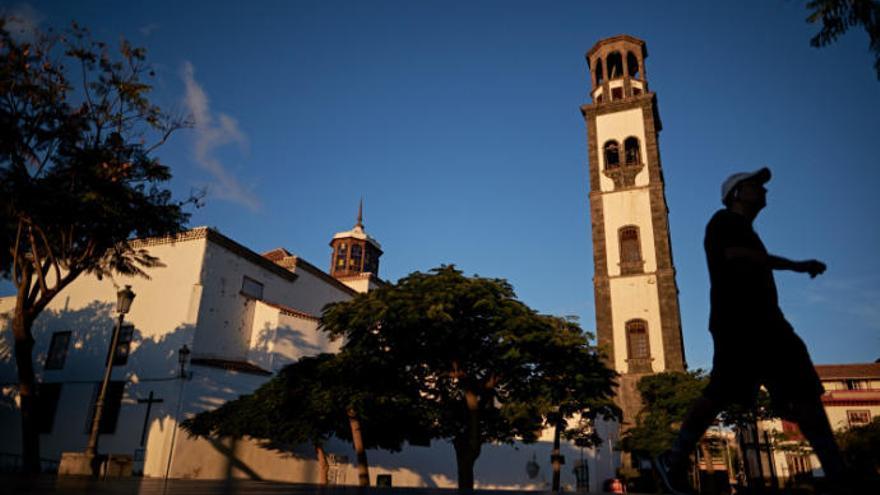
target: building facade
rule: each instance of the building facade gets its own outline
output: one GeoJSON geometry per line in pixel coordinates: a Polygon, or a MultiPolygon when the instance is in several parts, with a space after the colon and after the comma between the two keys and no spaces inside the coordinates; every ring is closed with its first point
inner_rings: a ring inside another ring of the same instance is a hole
{"type": "MultiPolygon", "coordinates": [[[[743,432],[743,437],[748,448],[746,469],[750,478],[758,478],[766,485],[788,487],[803,479],[822,476],[821,464],[794,422],[779,419],[758,422],[757,435],[752,431],[743,432]]],[[[832,428],[837,431],[865,425],[880,417],[880,363],[855,363],[849,364],[815,365],[825,391],[821,399],[832,428]]]]}

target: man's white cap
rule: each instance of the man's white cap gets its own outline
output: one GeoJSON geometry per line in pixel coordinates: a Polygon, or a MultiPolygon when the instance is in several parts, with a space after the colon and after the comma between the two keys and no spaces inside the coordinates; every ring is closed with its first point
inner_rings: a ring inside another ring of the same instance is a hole
{"type": "Polygon", "coordinates": [[[721,190],[721,200],[723,204],[731,192],[742,182],[746,180],[755,179],[761,184],[768,182],[771,178],[771,173],[768,167],[764,167],[753,172],[746,172],[736,173],[730,176],[722,183],[721,190]]]}

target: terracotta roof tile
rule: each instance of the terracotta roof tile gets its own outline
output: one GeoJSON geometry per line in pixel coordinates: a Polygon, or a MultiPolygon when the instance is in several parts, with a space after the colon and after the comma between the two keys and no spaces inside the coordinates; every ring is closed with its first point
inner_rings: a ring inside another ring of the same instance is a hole
{"type": "Polygon", "coordinates": [[[841,364],[815,365],[815,369],[821,379],[869,378],[880,378],[880,363],[856,363],[852,364],[841,364]]]}

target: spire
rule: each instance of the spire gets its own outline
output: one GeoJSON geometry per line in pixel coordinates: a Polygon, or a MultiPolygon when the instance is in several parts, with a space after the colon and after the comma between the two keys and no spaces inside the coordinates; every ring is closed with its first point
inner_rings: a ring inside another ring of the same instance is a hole
{"type": "Polygon", "coordinates": [[[360,200],[358,212],[357,221],[355,226],[360,228],[363,229],[363,196],[360,200]]]}

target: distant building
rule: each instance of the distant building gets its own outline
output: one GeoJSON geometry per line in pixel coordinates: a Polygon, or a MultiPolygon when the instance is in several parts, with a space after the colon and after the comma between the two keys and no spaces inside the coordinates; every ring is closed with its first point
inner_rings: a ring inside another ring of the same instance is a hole
{"type": "Polygon", "coordinates": [[[617,400],[623,411],[623,425],[605,425],[604,435],[610,439],[597,462],[597,477],[611,477],[622,463],[612,448],[621,427],[631,426],[642,404],[635,386],[644,375],[665,371],[684,371],[686,367],[683,347],[678,299],[658,138],[661,128],[656,94],[649,89],[645,71],[646,46],[644,41],[627,35],[620,35],[598,41],[586,55],[590,70],[592,102],[580,107],[587,127],[589,161],[590,211],[593,244],[595,309],[598,344],[608,352],[611,366],[621,374],[617,400]]]}
{"type": "MultiPolygon", "coordinates": [[[[766,484],[776,484],[783,487],[800,479],[822,476],[821,464],[798,429],[796,424],[782,419],[758,422],[756,436],[754,430],[743,432],[746,446],[747,468],[750,478],[763,478],[766,484]]],[[[843,430],[867,424],[880,415],[880,363],[859,363],[852,364],[815,365],[816,370],[825,389],[822,401],[833,430],[843,430]]]]}

